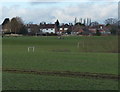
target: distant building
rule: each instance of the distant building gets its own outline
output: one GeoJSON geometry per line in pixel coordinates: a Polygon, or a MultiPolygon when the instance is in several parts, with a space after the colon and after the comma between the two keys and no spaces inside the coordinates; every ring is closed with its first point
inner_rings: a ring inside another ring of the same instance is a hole
{"type": "Polygon", "coordinates": [[[55,33],[55,24],[42,24],[39,26],[39,30],[43,33],[55,33]]]}
{"type": "Polygon", "coordinates": [[[39,30],[43,33],[52,33],[61,35],[62,33],[66,33],[70,25],[66,24],[62,24],[61,26],[58,20],[53,24],[45,24],[47,23],[43,24],[40,24],[39,26],[39,30]]]}
{"type": "MultiPolygon", "coordinates": [[[[76,25],[69,24],[71,23],[67,24],[60,24],[58,20],[56,22],[52,24],[48,24],[44,22],[45,23],[40,23],[40,25],[34,24],[29,24],[27,25],[28,33],[28,34],[35,35],[52,35],[50,34],[57,35],[69,34],[74,35],[96,35],[96,32],[99,30],[100,33],[103,34],[110,34],[109,28],[107,27],[103,24],[97,24],[97,26],[87,26],[83,24],[79,23],[74,24],[76,25]]],[[[88,20],[89,22],[89,19],[88,20]]]]}
{"type": "Polygon", "coordinates": [[[58,30],[57,34],[67,33],[68,28],[69,30],[70,25],[67,24],[63,24],[59,26],[59,32],[58,30]]]}
{"type": "Polygon", "coordinates": [[[37,34],[39,35],[46,34],[56,34],[60,35],[68,32],[66,31],[69,29],[70,25],[66,24],[60,24],[58,20],[53,24],[48,24],[44,22],[45,23],[40,23],[40,25],[34,24],[28,24],[26,25],[28,32],[28,34],[34,35],[38,35],[37,34]]]}
{"type": "Polygon", "coordinates": [[[36,24],[27,24],[26,27],[27,27],[28,35],[35,35],[39,33],[39,26],[36,24]]]}

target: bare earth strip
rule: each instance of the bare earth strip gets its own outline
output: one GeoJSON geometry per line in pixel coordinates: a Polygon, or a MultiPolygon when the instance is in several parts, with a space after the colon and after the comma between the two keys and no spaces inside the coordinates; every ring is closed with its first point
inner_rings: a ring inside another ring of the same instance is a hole
{"type": "Polygon", "coordinates": [[[97,78],[95,79],[99,78],[100,80],[100,78],[105,79],[110,79],[119,80],[120,79],[120,75],[109,74],[101,73],[94,73],[82,72],[78,72],[64,71],[41,71],[29,70],[25,70],[11,69],[2,69],[3,72],[20,73],[30,74],[43,75],[47,75],[58,76],[73,77],[80,77],[93,78],[97,78]]]}

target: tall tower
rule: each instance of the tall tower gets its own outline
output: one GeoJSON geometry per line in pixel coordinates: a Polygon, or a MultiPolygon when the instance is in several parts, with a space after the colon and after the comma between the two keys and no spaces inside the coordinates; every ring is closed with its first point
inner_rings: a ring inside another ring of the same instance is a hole
{"type": "Polygon", "coordinates": [[[77,22],[77,18],[75,18],[74,23],[75,25],[77,22]]]}
{"type": "Polygon", "coordinates": [[[82,18],[80,18],[79,22],[82,24],[82,18]]]}
{"type": "Polygon", "coordinates": [[[91,22],[91,18],[87,18],[87,26],[90,26],[91,22]]]}
{"type": "Polygon", "coordinates": [[[91,19],[90,17],[90,22],[89,26],[91,26],[91,19]]]}
{"type": "Polygon", "coordinates": [[[87,27],[89,24],[89,18],[87,18],[87,27]]]}
{"type": "Polygon", "coordinates": [[[84,19],[84,25],[86,25],[86,19],[84,19]]]}

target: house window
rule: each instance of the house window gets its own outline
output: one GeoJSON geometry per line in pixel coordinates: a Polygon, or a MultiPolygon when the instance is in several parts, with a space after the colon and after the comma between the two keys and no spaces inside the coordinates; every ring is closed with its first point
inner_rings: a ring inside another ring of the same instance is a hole
{"type": "Polygon", "coordinates": [[[62,30],[62,28],[59,29],[62,30]]]}

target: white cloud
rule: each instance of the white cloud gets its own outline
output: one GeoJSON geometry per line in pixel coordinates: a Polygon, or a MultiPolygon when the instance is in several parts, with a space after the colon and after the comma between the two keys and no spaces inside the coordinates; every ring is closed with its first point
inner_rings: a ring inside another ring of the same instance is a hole
{"type": "Polygon", "coordinates": [[[120,0],[1,0],[1,2],[118,2],[120,0]]]}
{"type": "Polygon", "coordinates": [[[31,21],[35,23],[40,23],[42,21],[51,22],[55,22],[57,18],[58,20],[59,18],[60,22],[73,22],[75,17],[80,18],[87,18],[87,17],[92,19],[93,21],[97,21],[101,22],[110,17],[118,18],[117,17],[117,3],[109,3],[111,2],[103,3],[94,3],[90,2],[92,3],[85,2],[79,3],[80,2],[76,3],[71,3],[64,5],[59,4],[59,8],[58,6],[45,5],[48,7],[42,7],[41,5],[37,5],[33,6],[34,5],[29,4],[29,6],[24,7],[20,5],[5,6],[5,4],[2,9],[3,9],[2,14],[2,19],[0,20],[2,24],[2,21],[7,17],[11,18],[16,16],[20,16],[25,22],[31,22],[31,21]]]}
{"type": "Polygon", "coordinates": [[[66,21],[73,22],[75,17],[80,18],[91,18],[93,21],[97,21],[102,22],[106,19],[110,17],[111,17],[117,18],[117,5],[115,4],[110,3],[100,4],[90,4],[84,3],[86,4],[82,3],[84,4],[79,4],[76,6],[71,6],[57,10],[56,12],[56,16],[63,22],[66,21]]]}

